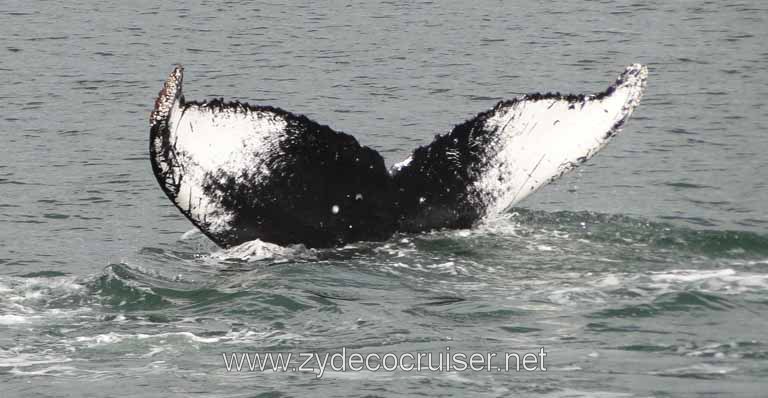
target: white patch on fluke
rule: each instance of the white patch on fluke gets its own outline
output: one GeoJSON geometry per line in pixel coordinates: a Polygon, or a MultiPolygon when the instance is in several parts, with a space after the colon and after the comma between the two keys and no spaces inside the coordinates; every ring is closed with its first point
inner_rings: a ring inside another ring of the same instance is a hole
{"type": "MultiPolygon", "coordinates": [[[[268,111],[255,111],[237,105],[231,108],[191,104],[183,108],[177,100],[171,109],[168,126],[170,134],[169,142],[173,145],[177,166],[172,170],[174,181],[180,181],[178,193],[175,199],[176,204],[209,230],[215,232],[228,228],[233,215],[228,212],[212,197],[202,192],[208,173],[216,174],[223,172],[238,179],[244,174],[249,175],[252,181],[260,176],[267,176],[271,172],[264,162],[266,152],[276,151],[278,142],[283,136],[286,126],[285,118],[268,111]]],[[[163,169],[167,171],[168,165],[162,164],[163,169]]]]}
{"type": "Polygon", "coordinates": [[[494,158],[490,160],[491,165],[475,186],[490,203],[486,214],[497,214],[505,211],[544,185],[552,181],[594,155],[615,135],[640,101],[647,76],[647,67],[638,64],[626,68],[615,84],[613,92],[599,99],[594,96],[587,96],[584,101],[569,102],[565,99],[521,99],[508,106],[502,106],[486,121],[485,128],[489,131],[498,131],[499,136],[498,143],[501,147],[494,158]]]}
{"type": "Polygon", "coordinates": [[[404,160],[393,165],[390,170],[391,174],[394,174],[399,171],[403,168],[409,166],[413,159],[411,155],[408,158],[404,160]]]}

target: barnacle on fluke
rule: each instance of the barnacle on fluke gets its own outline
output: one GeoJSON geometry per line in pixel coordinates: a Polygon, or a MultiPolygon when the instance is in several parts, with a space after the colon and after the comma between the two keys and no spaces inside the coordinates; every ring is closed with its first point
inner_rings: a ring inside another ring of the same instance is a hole
{"type": "Polygon", "coordinates": [[[226,247],[257,239],[282,245],[299,243],[311,247],[329,247],[360,240],[385,240],[397,231],[415,232],[439,228],[468,228],[487,216],[503,212],[544,185],[589,159],[617,134],[641,99],[647,76],[647,67],[631,64],[607,90],[593,95],[530,94],[502,102],[453,128],[452,132],[437,136],[431,144],[417,148],[409,158],[388,170],[379,152],[359,144],[354,137],[279,108],[218,100],[186,103],[182,94],[183,67],[175,67],[157,98],[150,120],[150,154],[153,170],[163,190],[184,215],[217,244],[226,247]]]}

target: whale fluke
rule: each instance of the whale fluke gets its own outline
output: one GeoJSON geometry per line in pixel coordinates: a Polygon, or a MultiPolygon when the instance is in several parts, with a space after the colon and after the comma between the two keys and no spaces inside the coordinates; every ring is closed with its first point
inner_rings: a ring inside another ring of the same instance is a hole
{"type": "Polygon", "coordinates": [[[256,239],[282,245],[303,244],[309,247],[330,247],[361,240],[385,240],[398,231],[415,232],[438,228],[467,228],[486,217],[503,212],[549,182],[589,159],[619,132],[641,99],[647,76],[647,67],[632,64],[603,92],[592,95],[531,94],[500,102],[492,109],[456,126],[450,133],[437,136],[431,144],[416,149],[408,159],[388,169],[377,151],[359,144],[354,137],[279,108],[224,101],[186,102],[182,92],[183,68],[179,65],[172,71],[159,94],[150,117],[150,154],[153,170],[162,189],[187,218],[218,245],[228,247],[256,239]]]}

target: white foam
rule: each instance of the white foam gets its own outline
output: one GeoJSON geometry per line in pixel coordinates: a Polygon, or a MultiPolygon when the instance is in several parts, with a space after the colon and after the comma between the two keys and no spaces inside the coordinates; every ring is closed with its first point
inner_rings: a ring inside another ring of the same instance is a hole
{"type": "Polygon", "coordinates": [[[686,367],[675,368],[653,372],[651,374],[667,376],[683,376],[706,375],[723,375],[731,373],[737,370],[739,368],[727,366],[717,366],[705,363],[701,363],[686,367]]]}
{"type": "Polygon", "coordinates": [[[768,275],[745,272],[738,272],[729,268],[720,270],[675,270],[658,273],[653,273],[650,277],[659,287],[666,288],[676,285],[684,285],[698,289],[696,290],[715,292],[727,294],[738,294],[746,292],[763,291],[768,291],[768,275]]]}
{"type": "Polygon", "coordinates": [[[70,297],[74,297],[86,294],[84,286],[76,282],[74,277],[38,278],[17,278],[9,277],[0,279],[0,325],[15,325],[32,323],[40,319],[69,317],[92,310],[88,307],[82,307],[70,309],[49,308],[49,302],[70,297]]]}
{"type": "Polygon", "coordinates": [[[708,279],[730,277],[736,275],[736,271],[732,269],[722,269],[720,270],[673,270],[662,272],[656,272],[651,274],[650,277],[653,281],[662,282],[691,282],[704,280],[708,279]]]}
{"type": "Polygon", "coordinates": [[[559,305],[574,305],[586,303],[599,304],[605,302],[605,294],[598,290],[590,288],[575,287],[571,288],[559,289],[551,292],[547,297],[552,302],[559,305]]]}
{"type": "Polygon", "coordinates": [[[621,286],[631,287],[636,286],[644,286],[665,291],[677,291],[689,289],[694,289],[700,291],[727,294],[736,294],[748,292],[768,291],[768,275],[739,271],[729,268],[710,270],[680,269],[628,275],[624,274],[604,274],[599,278],[588,283],[596,288],[605,289],[611,289],[621,286]]]}
{"type": "Polygon", "coordinates": [[[314,250],[308,249],[302,245],[295,245],[286,247],[258,240],[252,240],[230,248],[217,251],[211,254],[212,258],[223,260],[233,259],[245,261],[258,261],[271,259],[280,260],[285,260],[300,257],[305,257],[314,258],[314,250]]]}
{"type": "MultiPolygon", "coordinates": [[[[127,341],[150,341],[154,343],[151,347],[151,351],[159,352],[166,349],[161,345],[156,344],[171,344],[177,340],[183,340],[187,342],[207,344],[222,343],[239,343],[272,337],[264,332],[258,332],[247,329],[239,331],[230,331],[223,335],[208,337],[199,336],[191,332],[185,331],[169,332],[154,334],[139,333],[135,334],[129,334],[112,332],[108,333],[89,336],[80,336],[75,338],[74,342],[89,348],[118,344],[127,341]]],[[[288,334],[277,337],[290,338],[288,334]]],[[[291,336],[301,337],[296,334],[291,336]]]]}
{"type": "Polygon", "coordinates": [[[190,230],[185,232],[180,238],[180,240],[184,241],[185,240],[189,240],[201,235],[202,235],[202,233],[198,228],[194,228],[190,230]]]}
{"type": "Polygon", "coordinates": [[[123,340],[128,336],[115,333],[109,333],[107,334],[102,334],[94,336],[85,336],[77,337],[76,340],[78,342],[83,342],[88,343],[89,346],[96,346],[106,344],[111,344],[119,342],[123,340]]]}
{"type": "Polygon", "coordinates": [[[601,288],[606,288],[620,286],[622,282],[620,278],[615,275],[611,274],[602,278],[595,282],[595,285],[601,288]]]}
{"type": "Polygon", "coordinates": [[[214,337],[208,338],[200,337],[190,332],[172,332],[156,334],[124,334],[112,332],[104,334],[100,334],[92,336],[80,336],[75,339],[76,342],[81,343],[90,348],[107,345],[117,344],[127,340],[165,340],[173,338],[187,340],[191,342],[204,343],[216,343],[221,341],[223,337],[214,337]]]}
{"type": "Polygon", "coordinates": [[[37,354],[4,350],[0,350],[0,367],[26,367],[38,365],[59,363],[63,363],[71,361],[71,359],[66,357],[37,354]]]}

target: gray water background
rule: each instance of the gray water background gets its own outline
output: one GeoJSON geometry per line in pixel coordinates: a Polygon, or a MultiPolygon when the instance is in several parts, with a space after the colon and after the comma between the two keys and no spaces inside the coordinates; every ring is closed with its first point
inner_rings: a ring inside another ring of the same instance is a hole
{"type": "Polygon", "coordinates": [[[0,374],[4,396],[187,396],[191,395],[284,396],[313,395],[578,396],[763,396],[768,374],[767,304],[768,274],[768,163],[767,6],[762,2],[649,1],[529,2],[256,2],[58,2],[4,0],[0,5],[0,374]],[[388,242],[317,252],[298,249],[221,252],[202,237],[186,233],[192,226],[159,191],[148,162],[148,114],[164,79],[176,62],[186,66],[185,93],[190,100],[218,97],[279,106],[351,134],[382,153],[389,164],[503,98],[536,91],[592,92],[604,89],[627,64],[638,62],[650,65],[648,92],[624,132],[588,164],[526,200],[507,220],[474,230],[394,237],[388,242]],[[316,380],[313,374],[225,373],[221,351],[334,351],[343,346],[376,352],[464,350],[499,352],[547,347],[552,370],[539,373],[339,373],[316,380]]]}

